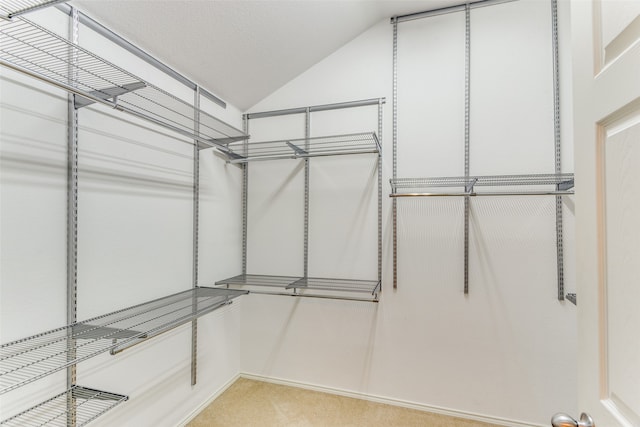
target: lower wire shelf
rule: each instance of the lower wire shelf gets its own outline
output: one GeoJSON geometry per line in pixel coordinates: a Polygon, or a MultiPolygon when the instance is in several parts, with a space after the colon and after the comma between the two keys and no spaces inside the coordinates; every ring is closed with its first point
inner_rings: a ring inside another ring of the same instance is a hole
{"type": "Polygon", "coordinates": [[[243,274],[215,282],[215,286],[226,285],[243,285],[273,287],[285,287],[301,278],[298,276],[285,276],[269,275],[247,274],[243,274]]]}
{"type": "Polygon", "coordinates": [[[255,293],[281,295],[304,297],[312,297],[377,302],[381,286],[380,281],[374,280],[367,280],[332,278],[269,275],[247,274],[242,274],[215,282],[215,286],[254,286],[259,287],[282,288],[291,293],[283,293],[252,291],[248,292],[255,293]],[[370,295],[372,297],[346,297],[339,295],[345,292],[350,293],[358,293],[370,295]],[[313,291],[327,291],[332,292],[329,294],[320,294],[313,291]],[[306,289],[314,293],[298,293],[298,291],[306,291],[306,289]]]}
{"type": "Polygon", "coordinates": [[[201,316],[231,303],[234,298],[247,293],[247,291],[206,287],[195,288],[94,318],[12,342],[0,346],[0,395],[104,352],[114,354],[150,338],[189,322],[201,316]]]}
{"type": "Polygon", "coordinates": [[[128,399],[126,396],[78,386],[74,386],[66,391],[47,400],[31,408],[1,422],[0,425],[8,427],[22,427],[39,426],[64,427],[68,425],[68,418],[73,417],[76,426],[82,427],[128,399]]]}

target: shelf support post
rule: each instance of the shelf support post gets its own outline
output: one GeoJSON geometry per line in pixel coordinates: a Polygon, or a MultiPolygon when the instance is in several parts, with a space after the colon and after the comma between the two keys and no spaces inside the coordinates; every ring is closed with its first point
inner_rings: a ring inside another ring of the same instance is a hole
{"type": "MultiPolygon", "coordinates": [[[[308,258],[309,238],[309,203],[310,181],[310,166],[309,159],[305,158],[305,169],[304,198],[304,234],[303,273],[304,279],[308,278],[308,258]]],[[[309,144],[311,120],[311,111],[309,107],[307,107],[305,113],[305,151],[309,152],[309,144]]]]}
{"type": "MultiPolygon", "coordinates": [[[[551,0],[552,30],[553,70],[554,117],[554,137],[555,159],[555,173],[560,174],[562,170],[561,153],[561,133],[560,110],[560,92],[559,59],[558,23],[557,8],[557,0],[551,0]]],[[[557,261],[557,299],[562,302],[565,298],[564,285],[563,241],[563,205],[562,196],[559,195],[555,197],[556,213],[556,239],[557,261]]]]}
{"type": "MultiPolygon", "coordinates": [[[[397,143],[398,135],[397,112],[398,96],[397,79],[397,42],[398,34],[397,36],[398,24],[397,19],[393,19],[393,68],[392,115],[392,176],[393,180],[397,179],[397,143]]],[[[392,201],[392,220],[393,270],[393,288],[397,289],[397,228],[397,199],[394,197],[392,201]]],[[[392,193],[395,194],[397,189],[392,185],[392,193]]]]}
{"type": "MultiPolygon", "coordinates": [[[[68,94],[67,165],[67,324],[74,324],[77,320],[77,257],[78,223],[78,112],[75,106],[75,98],[73,94],[68,94]]],[[[70,7],[69,36],[71,42],[78,44],[79,22],[79,17],[77,8],[70,7]]],[[[73,393],[67,393],[67,427],[75,427],[77,423],[76,405],[73,393]]],[[[78,58],[74,49],[69,49],[69,66],[70,86],[78,79],[74,75],[77,69],[78,58]]],[[[74,387],[77,381],[77,369],[75,364],[70,364],[67,369],[67,389],[74,387]]],[[[67,343],[70,347],[67,356],[69,362],[76,359],[75,344],[73,337],[73,328],[69,328],[67,343]]]]}
{"type": "MultiPolygon", "coordinates": [[[[249,163],[247,162],[242,164],[243,175],[242,182],[242,255],[242,273],[245,277],[247,273],[247,250],[248,228],[248,189],[249,167],[249,163]]],[[[245,113],[243,116],[243,133],[248,134],[249,129],[249,116],[245,113]]],[[[243,143],[244,155],[248,157],[248,141],[246,138],[243,143]]]]}
{"type": "MultiPolygon", "coordinates": [[[[199,153],[200,149],[198,140],[194,140],[193,155],[193,252],[192,257],[193,261],[192,280],[193,280],[192,287],[195,289],[198,285],[198,277],[199,225],[199,153]]],[[[196,317],[191,323],[191,385],[194,386],[197,382],[197,342],[198,322],[196,317]]],[[[199,136],[200,118],[199,108],[200,106],[200,88],[197,84],[194,91],[194,135],[199,136]]],[[[192,301],[192,311],[194,314],[197,310],[197,294],[194,293],[192,301]]]]}
{"type": "Polygon", "coordinates": [[[383,99],[380,97],[378,104],[378,139],[379,147],[377,159],[378,189],[378,210],[377,238],[378,236],[377,267],[379,292],[382,293],[382,249],[383,251],[382,242],[382,196],[382,144],[383,138],[382,134],[383,130],[383,99]]]}
{"type": "MultiPolygon", "coordinates": [[[[470,61],[471,57],[470,48],[470,3],[465,4],[465,95],[464,150],[464,171],[467,184],[469,188],[465,188],[465,192],[470,194],[473,190],[475,182],[469,183],[470,167],[470,61]]],[[[464,294],[468,296],[469,290],[469,231],[470,209],[470,195],[464,196],[464,294]]]]}

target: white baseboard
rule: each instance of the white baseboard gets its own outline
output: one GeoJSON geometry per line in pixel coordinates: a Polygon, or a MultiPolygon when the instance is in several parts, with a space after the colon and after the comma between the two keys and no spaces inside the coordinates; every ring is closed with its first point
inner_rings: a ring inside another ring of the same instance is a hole
{"type": "Polygon", "coordinates": [[[208,398],[197,407],[182,420],[178,425],[178,427],[184,427],[198,415],[216,399],[223,393],[242,375],[237,374],[232,378],[220,388],[217,390],[208,398]]]}
{"type": "Polygon", "coordinates": [[[548,427],[540,424],[534,424],[468,412],[446,408],[416,403],[402,400],[388,398],[350,391],[287,380],[245,373],[237,375],[243,378],[310,390],[359,399],[380,403],[444,415],[454,417],[510,427],[548,427]]]}

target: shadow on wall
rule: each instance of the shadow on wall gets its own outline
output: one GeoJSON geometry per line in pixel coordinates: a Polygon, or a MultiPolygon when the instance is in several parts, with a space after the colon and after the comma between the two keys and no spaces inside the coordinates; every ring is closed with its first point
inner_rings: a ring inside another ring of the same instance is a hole
{"type": "MultiPolygon", "coordinates": [[[[376,338],[378,334],[379,304],[366,302],[350,302],[299,297],[293,297],[294,300],[286,312],[281,311],[277,323],[278,332],[270,343],[270,348],[265,350],[264,364],[259,374],[273,378],[278,378],[283,360],[288,364],[298,362],[297,358],[292,360],[292,351],[297,353],[297,357],[305,359],[305,369],[316,366],[311,371],[311,376],[305,380],[297,378],[293,380],[308,384],[326,385],[323,380],[322,372],[334,374],[334,370],[343,371],[346,366],[352,368],[344,372],[346,384],[359,384],[357,392],[368,392],[372,375],[376,349],[376,338]],[[345,323],[341,329],[335,329],[332,319],[337,318],[345,311],[356,316],[359,320],[345,323]],[[310,325],[309,316],[314,318],[315,328],[301,330],[300,325],[310,325]],[[367,338],[362,340],[353,340],[354,335],[367,338]],[[298,345],[303,345],[300,349],[294,350],[298,345]],[[292,348],[292,340],[297,341],[292,348]]],[[[280,296],[260,296],[274,302],[286,297],[280,296]]]]}

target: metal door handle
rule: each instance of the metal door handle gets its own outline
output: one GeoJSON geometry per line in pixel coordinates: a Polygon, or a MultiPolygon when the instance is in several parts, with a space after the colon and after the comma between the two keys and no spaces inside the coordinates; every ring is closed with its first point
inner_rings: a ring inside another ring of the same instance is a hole
{"type": "Polygon", "coordinates": [[[592,418],[586,413],[582,413],[579,421],[575,420],[570,416],[564,413],[557,413],[552,417],[551,421],[552,427],[596,427],[594,422],[592,418]]]}

